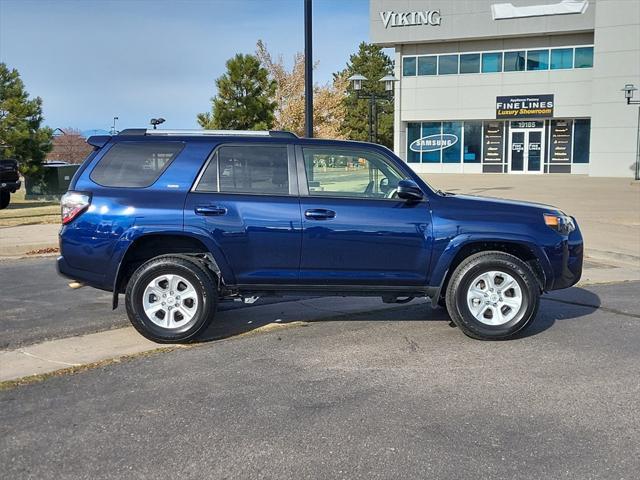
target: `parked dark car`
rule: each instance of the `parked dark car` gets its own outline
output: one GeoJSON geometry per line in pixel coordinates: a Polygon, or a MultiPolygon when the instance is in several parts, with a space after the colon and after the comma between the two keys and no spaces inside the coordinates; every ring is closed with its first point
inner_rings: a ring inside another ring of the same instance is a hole
{"type": "Polygon", "coordinates": [[[10,202],[10,195],[15,192],[20,188],[21,184],[18,168],[18,164],[16,160],[10,159],[2,159],[0,162],[0,209],[6,208],[10,202]]]}
{"type": "Polygon", "coordinates": [[[87,141],[96,148],[75,175],[62,201],[59,273],[89,286],[113,292],[113,306],[117,306],[119,294],[125,294],[126,311],[134,327],[143,335],[160,343],[191,340],[213,319],[217,304],[222,300],[256,296],[298,294],[379,296],[386,302],[403,302],[416,297],[429,297],[433,305],[441,305],[465,334],[476,339],[504,339],[519,333],[535,319],[541,292],[569,287],[580,279],[583,257],[583,241],[575,220],[552,206],[447,193],[433,189],[389,149],[369,143],[298,138],[289,132],[266,132],[126,130],[115,136],[92,137],[87,141]]]}

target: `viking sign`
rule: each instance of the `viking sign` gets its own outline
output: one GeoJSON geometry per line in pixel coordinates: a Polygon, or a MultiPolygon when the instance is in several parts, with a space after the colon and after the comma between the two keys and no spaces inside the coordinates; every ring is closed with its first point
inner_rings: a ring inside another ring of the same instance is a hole
{"type": "Polygon", "coordinates": [[[421,25],[437,26],[441,25],[441,19],[440,10],[427,10],[425,11],[401,12],[387,11],[379,12],[382,22],[385,28],[421,25]]]}
{"type": "Polygon", "coordinates": [[[431,135],[420,138],[412,142],[409,147],[411,151],[419,153],[422,152],[429,152],[443,150],[456,144],[459,139],[457,135],[451,134],[434,134],[436,135],[431,135]]]}

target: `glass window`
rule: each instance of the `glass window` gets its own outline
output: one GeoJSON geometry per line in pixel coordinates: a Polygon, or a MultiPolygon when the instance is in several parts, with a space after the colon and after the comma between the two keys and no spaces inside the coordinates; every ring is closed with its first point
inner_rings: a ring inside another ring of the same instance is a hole
{"type": "Polygon", "coordinates": [[[514,51],[512,52],[504,52],[504,72],[517,71],[525,71],[525,51],[514,51]]]}
{"type": "Polygon", "coordinates": [[[480,53],[474,54],[464,54],[460,55],[460,73],[479,73],[480,69],[480,53]]]}
{"type": "Polygon", "coordinates": [[[580,47],[575,49],[575,68],[589,68],[593,67],[593,54],[594,52],[593,47],[580,47]]]}
{"type": "Polygon", "coordinates": [[[464,139],[463,162],[466,163],[481,163],[482,133],[482,122],[466,121],[464,123],[464,139]]]}
{"type": "MultiPolygon", "coordinates": [[[[441,122],[422,122],[422,138],[431,137],[426,139],[430,143],[440,140],[441,134],[441,122]]],[[[423,148],[422,157],[422,163],[440,163],[441,159],[441,150],[439,149],[432,150],[433,147],[423,148]]]]}
{"type": "Polygon", "coordinates": [[[407,123],[407,163],[420,163],[420,152],[412,150],[410,147],[412,143],[420,138],[420,131],[421,127],[420,123],[407,123]]]}
{"type": "Polygon", "coordinates": [[[385,198],[394,191],[398,183],[403,177],[391,163],[375,152],[350,150],[350,149],[341,150],[324,148],[304,148],[304,160],[307,173],[309,192],[310,196],[333,196],[363,198],[385,198]]]}
{"type": "Polygon", "coordinates": [[[437,75],[437,56],[422,56],[418,58],[418,75],[437,75]]]}
{"type": "MultiPolygon", "coordinates": [[[[260,145],[258,146],[231,146],[221,147],[218,151],[217,162],[211,162],[207,170],[214,168],[213,164],[217,163],[217,174],[220,192],[260,194],[278,194],[285,195],[289,194],[288,163],[287,146],[270,146],[260,145]]],[[[213,175],[206,173],[202,176],[207,178],[208,185],[213,175]]]]}
{"type": "Polygon", "coordinates": [[[442,159],[443,163],[460,163],[461,159],[461,134],[462,126],[461,122],[443,122],[442,127],[442,159]]]}
{"type": "Polygon", "coordinates": [[[549,50],[543,49],[545,50],[531,50],[527,51],[527,70],[531,71],[544,70],[548,70],[549,66],[549,50]]]}
{"type": "Polygon", "coordinates": [[[403,76],[415,76],[416,74],[416,57],[404,57],[403,60],[403,76]]]}
{"type": "Polygon", "coordinates": [[[551,69],[568,69],[573,68],[573,48],[563,48],[561,49],[555,49],[551,50],[551,69]]]}
{"type": "Polygon", "coordinates": [[[502,71],[502,52],[492,52],[490,53],[482,53],[482,73],[493,73],[502,71]]]}
{"type": "Polygon", "coordinates": [[[152,185],[160,176],[182,149],[184,145],[182,142],[118,142],[103,156],[91,173],[90,178],[100,185],[110,187],[119,187],[142,188],[152,185]]]}
{"type": "Polygon", "coordinates": [[[439,55],[438,70],[438,75],[454,74],[458,74],[458,55],[439,55]]]}
{"type": "Polygon", "coordinates": [[[573,163],[589,163],[590,135],[590,119],[577,119],[574,121],[573,156],[573,163]]]}

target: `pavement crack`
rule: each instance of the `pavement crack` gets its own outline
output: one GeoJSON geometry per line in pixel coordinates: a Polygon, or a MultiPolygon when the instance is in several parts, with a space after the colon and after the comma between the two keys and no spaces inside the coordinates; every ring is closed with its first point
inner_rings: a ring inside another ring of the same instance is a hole
{"type": "Polygon", "coordinates": [[[547,298],[543,297],[542,300],[545,300],[564,304],[571,305],[580,306],[597,309],[608,312],[624,316],[635,318],[640,318],[640,314],[635,314],[599,305],[592,304],[572,301],[564,300],[553,298],[547,298]]]}
{"type": "Polygon", "coordinates": [[[70,367],[77,367],[82,365],[83,364],[65,362],[53,360],[41,357],[30,353],[23,350],[19,350],[19,352],[27,356],[38,359],[44,361],[70,367]]]}

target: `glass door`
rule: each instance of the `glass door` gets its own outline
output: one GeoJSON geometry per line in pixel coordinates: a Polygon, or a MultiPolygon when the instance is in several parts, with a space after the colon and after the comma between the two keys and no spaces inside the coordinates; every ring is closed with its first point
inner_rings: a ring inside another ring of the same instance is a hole
{"type": "Polygon", "coordinates": [[[510,131],[509,165],[509,173],[529,173],[533,174],[542,172],[544,149],[544,129],[512,129],[510,131]]]}

